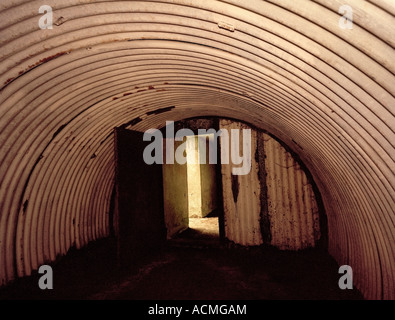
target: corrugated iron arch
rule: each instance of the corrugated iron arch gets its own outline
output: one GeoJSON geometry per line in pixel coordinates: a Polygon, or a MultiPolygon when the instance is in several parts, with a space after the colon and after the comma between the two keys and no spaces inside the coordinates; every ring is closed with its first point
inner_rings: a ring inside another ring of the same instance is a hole
{"type": "Polygon", "coordinates": [[[54,10],[53,30],[41,30],[38,25],[40,1],[6,0],[0,4],[0,146],[0,278],[3,285],[17,276],[28,275],[41,264],[65,253],[73,245],[79,247],[109,234],[108,214],[114,177],[112,128],[130,122],[137,131],[163,126],[166,120],[178,120],[188,117],[211,115],[239,119],[267,130],[282,140],[299,155],[311,172],[321,192],[328,217],[329,251],[339,263],[352,265],[355,275],[355,284],[367,298],[393,299],[395,290],[394,229],[395,188],[394,159],[395,98],[394,4],[386,0],[365,1],[349,0],[353,13],[353,30],[343,30],[338,26],[340,2],[327,0],[225,1],[99,1],[75,0],[64,2],[56,0],[46,1],[54,10]],[[159,115],[151,112],[171,106],[176,107],[159,115]]]}

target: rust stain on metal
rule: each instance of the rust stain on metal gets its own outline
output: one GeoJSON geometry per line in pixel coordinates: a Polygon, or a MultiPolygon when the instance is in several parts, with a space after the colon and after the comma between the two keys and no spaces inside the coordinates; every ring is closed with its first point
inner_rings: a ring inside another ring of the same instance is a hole
{"type": "Polygon", "coordinates": [[[15,79],[14,77],[12,78],[10,78],[5,81],[4,85],[7,85],[15,79]]]}
{"type": "Polygon", "coordinates": [[[63,55],[70,53],[68,52],[60,52],[56,54],[39,60],[39,61],[32,65],[30,65],[24,70],[19,71],[17,77],[13,77],[6,80],[2,89],[11,82],[15,80],[15,79],[29,71],[34,68],[42,64],[59,57],[63,55]]]}
{"type": "Polygon", "coordinates": [[[268,203],[267,176],[265,160],[265,150],[263,132],[257,132],[257,146],[255,154],[255,160],[258,166],[258,171],[257,173],[260,186],[260,204],[261,202],[260,211],[260,228],[263,242],[266,244],[270,244],[272,239],[270,218],[269,214],[268,203]]]}
{"type": "Polygon", "coordinates": [[[27,69],[24,72],[24,73],[35,67],[36,67],[42,64],[52,60],[69,53],[69,52],[64,51],[56,54],[39,60],[39,61],[32,65],[29,65],[27,69]]]}
{"type": "Polygon", "coordinates": [[[233,199],[236,204],[238,198],[240,185],[238,180],[238,176],[232,174],[231,177],[231,184],[233,199]]]}

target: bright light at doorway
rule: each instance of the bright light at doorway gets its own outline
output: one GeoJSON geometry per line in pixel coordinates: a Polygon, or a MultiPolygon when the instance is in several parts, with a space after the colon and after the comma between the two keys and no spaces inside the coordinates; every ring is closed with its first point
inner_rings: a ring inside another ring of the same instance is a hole
{"type": "Polygon", "coordinates": [[[187,137],[186,153],[191,161],[187,163],[188,206],[189,224],[189,228],[198,231],[201,235],[218,236],[219,234],[218,217],[212,216],[217,206],[216,164],[209,164],[209,143],[215,139],[214,134],[206,134],[187,137]],[[205,161],[200,161],[202,154],[207,156],[205,161]],[[202,146],[206,150],[201,150],[202,146]]]}

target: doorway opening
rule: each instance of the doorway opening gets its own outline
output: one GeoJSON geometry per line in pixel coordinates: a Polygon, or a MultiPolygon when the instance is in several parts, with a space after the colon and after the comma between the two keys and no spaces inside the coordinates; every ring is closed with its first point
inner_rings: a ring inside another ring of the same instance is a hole
{"type": "Polygon", "coordinates": [[[299,159],[286,145],[265,131],[233,119],[191,119],[183,120],[178,127],[176,122],[171,137],[182,128],[190,131],[182,141],[178,141],[165,135],[164,149],[167,158],[167,145],[173,145],[170,153],[174,157],[183,153],[187,161],[168,165],[166,160],[163,166],[165,204],[165,217],[168,239],[184,236],[225,239],[243,246],[252,246],[269,245],[284,250],[298,250],[317,246],[325,248],[327,234],[325,214],[318,191],[311,176],[299,159]],[[217,159],[221,159],[225,150],[223,164],[212,165],[208,157],[211,144],[217,145],[217,159]],[[217,132],[228,132],[223,139],[207,133],[211,127],[217,132]],[[232,163],[226,161],[226,150],[231,147],[232,163]],[[242,156],[233,164],[233,153],[242,156]],[[244,167],[251,169],[246,173],[239,173],[244,167]],[[207,129],[204,135],[200,129],[207,129]]]}
{"type": "Polygon", "coordinates": [[[167,239],[211,240],[220,240],[220,219],[222,198],[222,189],[220,181],[220,166],[210,161],[210,152],[217,152],[214,139],[216,139],[215,134],[194,134],[184,137],[183,141],[177,141],[173,139],[165,138],[163,143],[164,147],[164,158],[168,157],[170,152],[174,153],[175,157],[181,149],[186,160],[183,164],[177,161],[173,163],[164,162],[163,167],[163,172],[164,210],[167,232],[167,239]],[[169,152],[169,145],[171,149],[169,152]]]}
{"type": "Polygon", "coordinates": [[[198,135],[187,137],[187,174],[188,196],[188,207],[189,229],[193,230],[195,234],[204,237],[215,238],[219,238],[219,226],[217,206],[218,201],[217,196],[216,164],[210,164],[209,151],[215,138],[214,134],[206,134],[204,135],[198,135]]]}

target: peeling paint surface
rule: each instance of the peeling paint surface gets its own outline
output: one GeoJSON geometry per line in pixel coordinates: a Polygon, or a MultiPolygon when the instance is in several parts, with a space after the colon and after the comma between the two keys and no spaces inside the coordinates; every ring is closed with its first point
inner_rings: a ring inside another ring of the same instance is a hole
{"type": "Polygon", "coordinates": [[[270,221],[271,237],[272,235],[271,244],[281,249],[293,250],[297,250],[315,246],[320,237],[319,210],[312,187],[308,181],[306,175],[303,170],[293,157],[275,140],[266,134],[263,134],[264,142],[267,191],[268,212],[270,221]]]}
{"type": "MultiPolygon", "coordinates": [[[[260,198],[260,185],[259,178],[257,174],[258,170],[258,165],[254,157],[252,157],[251,170],[249,174],[245,175],[232,175],[232,169],[234,165],[230,162],[229,164],[221,164],[222,181],[223,189],[224,216],[225,224],[225,234],[226,238],[238,244],[246,246],[255,246],[263,243],[260,227],[260,213],[261,209],[260,198]]],[[[220,128],[229,132],[233,129],[240,130],[250,128],[239,122],[235,122],[228,120],[220,120],[220,128]]],[[[257,139],[256,131],[251,131],[251,147],[254,153],[257,146],[257,139]]],[[[239,141],[240,154],[243,154],[243,140],[240,136],[239,141]]],[[[223,148],[223,144],[221,141],[221,148],[223,148]]]]}

